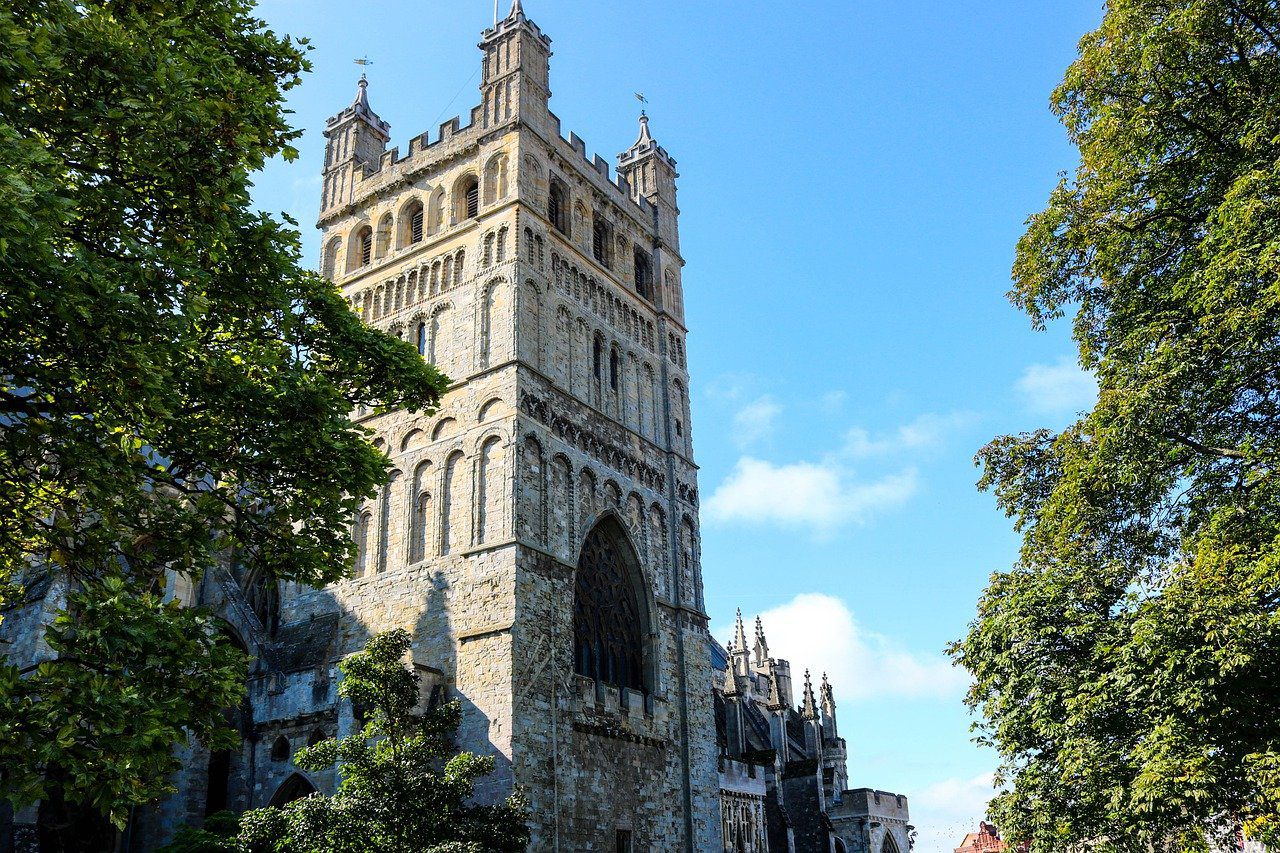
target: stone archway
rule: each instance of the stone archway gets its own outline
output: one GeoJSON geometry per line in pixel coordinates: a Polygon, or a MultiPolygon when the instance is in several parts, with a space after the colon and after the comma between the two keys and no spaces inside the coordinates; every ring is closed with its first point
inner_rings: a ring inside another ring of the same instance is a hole
{"type": "Polygon", "coordinates": [[[617,687],[649,692],[653,690],[649,597],[637,553],[618,518],[608,513],[597,522],[585,538],[580,552],[575,582],[574,613],[574,672],[617,687]]]}
{"type": "Polygon", "coordinates": [[[310,795],[316,792],[314,785],[300,773],[294,773],[287,778],[277,789],[268,804],[269,806],[278,807],[310,795]]]}

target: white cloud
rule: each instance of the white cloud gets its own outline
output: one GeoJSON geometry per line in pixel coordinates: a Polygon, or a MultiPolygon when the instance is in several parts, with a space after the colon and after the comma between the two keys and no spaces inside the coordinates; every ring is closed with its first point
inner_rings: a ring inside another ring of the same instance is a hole
{"type": "Polygon", "coordinates": [[[1015,383],[1015,387],[1028,409],[1039,414],[1052,415],[1073,415],[1093,406],[1097,398],[1097,387],[1095,377],[1082,370],[1074,360],[1068,357],[1062,357],[1054,364],[1033,364],[1027,367],[1015,383]]]}
{"type": "Polygon", "coordinates": [[[902,505],[917,489],[917,474],[913,467],[869,481],[860,481],[849,471],[837,465],[802,462],[779,465],[744,455],[726,480],[719,485],[706,503],[707,516],[716,521],[776,522],[787,526],[810,527],[821,533],[828,533],[845,523],[862,521],[869,513],[902,505]]]}
{"type": "Polygon", "coordinates": [[[833,390],[823,395],[820,401],[821,408],[826,411],[833,412],[841,408],[847,400],[847,392],[840,390],[833,390]]]}
{"type": "MultiPolygon", "coordinates": [[[[875,512],[900,507],[918,491],[919,479],[915,458],[944,443],[949,434],[975,420],[970,412],[954,412],[945,414],[925,414],[893,430],[875,434],[859,426],[846,431],[840,446],[815,461],[775,462],[744,455],[706,501],[707,518],[720,522],[761,522],[793,527],[808,527],[820,535],[829,535],[845,524],[862,522],[875,512]],[[874,466],[871,474],[862,469],[862,463],[874,466]]],[[[738,411],[733,422],[733,437],[741,449],[771,435],[781,407],[768,395],[757,398],[738,411]]]]}
{"type": "Polygon", "coordinates": [[[969,778],[949,778],[935,783],[909,796],[912,821],[919,830],[913,853],[950,853],[960,844],[966,833],[977,831],[979,821],[985,818],[988,803],[995,794],[992,772],[969,778]]]}
{"type": "Polygon", "coordinates": [[[778,415],[781,414],[782,408],[772,397],[766,395],[758,398],[743,407],[734,415],[732,428],[735,441],[740,448],[744,448],[771,435],[778,415]]]}
{"type": "Polygon", "coordinates": [[[863,427],[855,427],[846,432],[844,452],[854,458],[880,457],[921,450],[939,445],[950,433],[971,423],[974,419],[972,414],[965,412],[953,412],[942,415],[926,413],[888,433],[873,435],[863,427]]]}
{"type": "MultiPolygon", "coordinates": [[[[863,628],[843,600],[826,594],[803,592],[784,605],[759,613],[771,650],[801,668],[792,671],[795,699],[799,701],[802,689],[804,666],[811,670],[816,685],[824,672],[829,675],[838,704],[886,696],[899,696],[921,698],[957,698],[967,683],[967,675],[941,655],[915,652],[904,648],[892,639],[863,628]]],[[[732,638],[729,629],[717,632],[726,639],[732,638]]]]}

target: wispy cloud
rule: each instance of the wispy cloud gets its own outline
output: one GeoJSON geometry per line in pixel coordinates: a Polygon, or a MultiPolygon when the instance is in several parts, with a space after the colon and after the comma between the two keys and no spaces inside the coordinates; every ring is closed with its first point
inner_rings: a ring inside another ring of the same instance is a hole
{"type": "Polygon", "coordinates": [[[1029,411],[1044,415],[1069,416],[1092,407],[1097,400],[1097,387],[1095,377],[1082,370],[1074,360],[1068,357],[1063,357],[1053,364],[1033,364],[1028,366],[1015,383],[1015,387],[1029,411]]]}
{"type": "Polygon", "coordinates": [[[960,844],[966,833],[977,830],[979,821],[985,818],[989,801],[996,793],[993,787],[993,774],[987,773],[969,778],[946,778],[914,793],[910,798],[911,817],[919,831],[912,853],[950,853],[960,844]]]}
{"type": "MultiPolygon", "coordinates": [[[[782,605],[759,614],[772,652],[793,662],[793,681],[798,696],[805,667],[810,669],[816,682],[825,671],[829,676],[838,702],[857,702],[889,696],[917,698],[956,698],[968,683],[965,674],[940,655],[908,650],[892,639],[862,627],[847,604],[837,597],[818,593],[802,593],[782,605]]],[[[728,630],[721,630],[722,639],[729,639],[728,630]]]]}
{"type": "Polygon", "coordinates": [[[734,415],[732,427],[734,442],[742,449],[770,436],[773,431],[777,417],[781,414],[782,408],[772,397],[765,395],[757,398],[741,408],[734,415]]]}
{"type": "Polygon", "coordinates": [[[834,390],[826,393],[820,398],[820,407],[825,411],[830,412],[834,412],[840,409],[845,403],[848,397],[847,392],[840,390],[834,390]]]}
{"type": "Polygon", "coordinates": [[[846,433],[844,451],[855,459],[888,456],[922,450],[940,445],[949,434],[972,423],[976,418],[969,412],[954,412],[945,414],[926,413],[888,433],[873,434],[861,427],[854,427],[846,433]]]}

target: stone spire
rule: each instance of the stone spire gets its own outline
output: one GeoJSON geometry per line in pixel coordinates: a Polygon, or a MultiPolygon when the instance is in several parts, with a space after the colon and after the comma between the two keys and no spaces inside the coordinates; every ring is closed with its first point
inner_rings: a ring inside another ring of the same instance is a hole
{"type": "Polygon", "coordinates": [[[523,9],[521,0],[513,0],[510,11],[507,17],[508,20],[524,18],[525,14],[523,9]]]}
{"type": "Polygon", "coordinates": [[[834,717],[834,714],[836,706],[831,685],[825,672],[822,674],[822,680],[819,692],[822,710],[829,717],[834,717]]]}
{"type": "Polygon", "coordinates": [[[352,104],[352,108],[358,111],[369,112],[370,110],[367,93],[368,84],[367,75],[362,73],[358,83],[358,87],[357,92],[352,104]]]}
{"type": "Polygon", "coordinates": [[[731,645],[730,666],[737,676],[746,677],[750,672],[750,648],[747,643],[741,610],[737,609],[734,640],[731,645]]]}
{"type": "Polygon", "coordinates": [[[810,672],[806,668],[804,680],[804,688],[803,699],[800,711],[800,716],[804,719],[814,720],[818,718],[818,710],[811,682],[810,672]]]}
{"type": "Polygon", "coordinates": [[[755,650],[757,666],[763,667],[770,656],[767,641],[765,637],[761,618],[757,615],[755,623],[755,650]]]}
{"type": "Polygon", "coordinates": [[[741,609],[738,608],[736,614],[735,635],[733,643],[733,647],[738,651],[745,651],[748,649],[741,609]]]}

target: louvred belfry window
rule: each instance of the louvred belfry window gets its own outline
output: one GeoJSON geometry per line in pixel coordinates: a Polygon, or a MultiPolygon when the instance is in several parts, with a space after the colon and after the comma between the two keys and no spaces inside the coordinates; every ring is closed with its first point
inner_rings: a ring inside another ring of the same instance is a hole
{"type": "Polygon", "coordinates": [[[613,521],[607,520],[595,527],[587,537],[580,556],[576,580],[574,614],[575,672],[602,682],[639,691],[644,690],[643,666],[645,633],[635,567],[636,563],[630,547],[613,521]]]}

